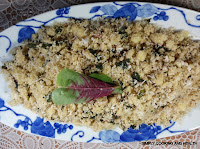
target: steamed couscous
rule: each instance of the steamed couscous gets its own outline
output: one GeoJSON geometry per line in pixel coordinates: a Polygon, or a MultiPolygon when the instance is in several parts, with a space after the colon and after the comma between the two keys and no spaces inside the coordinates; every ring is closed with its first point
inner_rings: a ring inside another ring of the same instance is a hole
{"type": "Polygon", "coordinates": [[[199,92],[200,88],[200,42],[191,40],[186,31],[176,31],[172,28],[164,29],[150,23],[148,19],[137,22],[130,22],[121,18],[122,19],[77,20],[71,19],[67,22],[63,23],[57,23],[52,26],[46,26],[41,28],[37,33],[32,35],[32,39],[26,41],[20,46],[13,50],[14,60],[6,63],[2,67],[3,72],[9,81],[12,92],[12,98],[11,105],[23,104],[27,108],[39,114],[49,120],[64,122],[72,122],[72,124],[90,127],[96,131],[104,129],[111,129],[117,126],[125,130],[131,126],[136,127],[143,123],[149,124],[153,123],[167,125],[170,120],[175,121],[180,119],[200,101],[200,96],[199,92]],[[111,95],[86,103],[60,105],[56,105],[50,101],[52,91],[57,88],[56,79],[59,72],[65,68],[67,68],[85,75],[89,75],[94,72],[105,74],[112,78],[115,84],[121,85],[124,93],[111,95]]]}

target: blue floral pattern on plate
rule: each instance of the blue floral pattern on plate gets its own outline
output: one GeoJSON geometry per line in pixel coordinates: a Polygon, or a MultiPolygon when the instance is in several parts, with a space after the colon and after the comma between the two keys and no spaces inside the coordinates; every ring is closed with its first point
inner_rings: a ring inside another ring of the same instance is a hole
{"type": "Polygon", "coordinates": [[[6,111],[10,111],[14,113],[17,116],[25,117],[25,119],[23,120],[19,119],[14,125],[15,128],[19,128],[21,125],[25,131],[29,129],[29,125],[31,129],[31,133],[32,133],[43,136],[55,138],[55,133],[57,129],[57,134],[66,133],[68,128],[70,130],[74,129],[73,128],[73,125],[69,125],[65,124],[54,123],[54,125],[53,125],[48,121],[46,122],[45,123],[43,118],[37,117],[35,121],[31,122],[33,121],[27,116],[23,114],[19,114],[15,112],[15,111],[8,107],[3,104],[5,104],[4,100],[0,98],[0,112],[6,111]]]}
{"type": "MultiPolygon", "coordinates": [[[[115,2],[112,3],[114,4],[107,4],[100,6],[96,6],[92,7],[89,13],[94,13],[96,14],[89,19],[95,19],[93,18],[105,16],[107,18],[116,18],[123,17],[128,19],[131,21],[135,20],[137,17],[142,18],[147,18],[152,17],[154,21],[168,21],[169,17],[166,12],[167,11],[171,10],[175,10],[181,13],[181,14],[184,18],[185,22],[190,26],[200,28],[200,25],[194,25],[188,22],[188,20],[185,15],[184,11],[181,10],[175,7],[170,7],[167,9],[160,8],[155,6],[152,4],[146,4],[142,5],[138,3],[132,2],[134,3],[119,4],[115,2]],[[100,10],[103,14],[97,14],[100,10]],[[115,6],[120,6],[120,8],[119,9],[115,6]]],[[[75,18],[70,16],[66,16],[70,11],[70,7],[65,7],[67,8],[62,8],[57,10],[56,13],[57,16],[52,18],[49,20],[45,21],[41,21],[34,19],[30,19],[23,21],[25,22],[29,22],[33,21],[42,23],[38,26],[24,25],[18,24],[15,26],[22,27],[19,32],[18,37],[18,42],[20,43],[27,39],[31,39],[32,34],[36,33],[35,32],[33,28],[39,28],[43,25],[44,26],[48,23],[55,20],[59,18],[75,18]]],[[[6,36],[4,37],[8,39],[10,43],[10,44],[6,50],[7,51],[9,50],[11,43],[10,38],[6,36]]],[[[196,15],[196,20],[200,20],[200,15],[196,15]]],[[[0,36],[0,38],[3,37],[5,36],[0,36]]]]}
{"type": "Polygon", "coordinates": [[[151,16],[158,12],[158,10],[154,5],[148,4],[143,4],[145,5],[138,6],[137,9],[137,16],[139,17],[146,18],[151,16]]]}
{"type": "MultiPolygon", "coordinates": [[[[148,4],[141,5],[137,3],[129,3],[124,5],[120,5],[121,6],[122,6],[119,10],[115,5],[118,5],[120,4],[118,4],[114,2],[114,5],[107,4],[102,6],[97,6],[93,7],[90,11],[90,13],[95,13],[99,11],[100,9],[104,14],[101,16],[108,16],[106,17],[116,18],[123,17],[127,18],[131,21],[135,20],[137,18],[135,17],[140,17],[145,18],[149,17],[157,13],[158,11],[158,7],[157,9],[154,5],[148,4]]],[[[95,15],[93,18],[96,17],[95,15]]]]}
{"type": "MultiPolygon", "coordinates": [[[[170,133],[185,132],[185,130],[175,131],[168,130],[176,123],[174,121],[173,123],[169,126],[163,129],[162,128],[161,126],[153,125],[149,125],[143,124],[138,128],[140,129],[134,129],[131,127],[126,131],[124,131],[121,135],[117,132],[113,130],[104,130],[100,132],[99,133],[99,138],[94,137],[86,142],[90,142],[94,140],[101,140],[101,141],[106,143],[117,142],[127,142],[140,141],[152,139],[156,139],[156,136],[166,130],[170,132],[170,133]]],[[[15,111],[8,107],[3,104],[5,104],[4,100],[0,98],[0,112],[9,111],[13,112],[16,116],[21,116],[26,118],[23,122],[20,118],[14,125],[15,129],[21,126],[23,127],[25,131],[29,129],[29,125],[31,129],[31,133],[43,136],[55,138],[55,132],[57,129],[57,134],[66,133],[67,129],[71,130],[75,127],[72,125],[54,123],[54,125],[52,125],[49,121],[45,122],[43,118],[37,117],[35,121],[33,123],[32,121],[28,116],[21,114],[16,113],[15,111]]],[[[77,131],[76,133],[72,134],[71,139],[72,142],[74,137],[74,136],[79,135],[80,138],[84,137],[85,133],[84,131],[77,131]]]]}
{"type": "Polygon", "coordinates": [[[154,21],[161,20],[167,21],[169,18],[169,16],[165,14],[167,13],[165,11],[161,11],[160,13],[153,17],[153,19],[154,21]]]}
{"type": "Polygon", "coordinates": [[[35,32],[31,27],[25,27],[21,29],[20,30],[18,36],[18,42],[20,43],[27,39],[31,39],[32,38],[32,34],[36,33],[35,32]]]}
{"type": "Polygon", "coordinates": [[[65,7],[67,8],[62,8],[57,10],[56,13],[56,14],[62,16],[60,15],[68,14],[70,9],[70,7],[65,7]]]}
{"type": "MultiPolygon", "coordinates": [[[[141,5],[139,3],[135,3],[119,4],[115,2],[112,3],[114,4],[107,4],[100,6],[96,6],[92,7],[89,13],[96,13],[100,11],[104,14],[96,14],[89,19],[93,19],[99,17],[106,16],[106,18],[116,18],[123,17],[128,19],[131,21],[135,20],[137,17],[144,18],[148,18],[152,16],[154,21],[158,21],[161,20],[165,21],[169,20],[169,16],[167,15],[166,11],[171,10],[176,10],[182,14],[184,18],[186,23],[190,26],[195,27],[199,27],[200,29],[200,26],[191,24],[187,21],[185,14],[183,11],[178,9],[179,8],[172,7],[165,9],[159,8],[151,4],[147,4],[141,5]],[[116,6],[120,6],[122,7],[118,9],[116,6]]],[[[26,20],[23,22],[28,22],[33,21],[43,23],[39,26],[23,25],[16,24],[18,25],[15,26],[22,27],[19,32],[18,38],[18,42],[20,43],[25,40],[27,39],[31,39],[32,34],[36,32],[32,29],[35,28],[39,28],[43,25],[44,27],[46,24],[59,18],[73,18],[75,17],[65,16],[65,15],[69,14],[70,8],[71,7],[65,7],[67,8],[62,8],[57,10],[56,13],[57,16],[52,18],[52,19],[45,21],[41,21],[34,19],[26,20]]],[[[196,15],[196,20],[200,20],[200,15],[196,15]]],[[[7,50],[7,52],[10,47],[10,45],[7,50]]],[[[8,40],[10,39],[7,36],[8,40]]]]}
{"type": "MultiPolygon", "coordinates": [[[[200,28],[200,25],[196,25],[189,23],[187,18],[186,17],[185,12],[175,7],[170,7],[167,9],[159,8],[152,4],[146,4],[142,5],[138,3],[134,2],[133,3],[119,4],[115,2],[113,2],[113,5],[109,4],[106,4],[102,6],[93,6],[95,7],[91,8],[90,13],[95,13],[99,12],[99,10],[103,12],[103,14],[95,14],[92,18],[92,19],[97,17],[104,16],[112,18],[116,18],[121,17],[127,18],[131,21],[135,20],[137,17],[144,18],[148,18],[153,16],[154,21],[162,20],[165,21],[169,20],[169,16],[167,15],[166,11],[173,10],[177,10],[175,11],[180,12],[184,19],[186,24],[192,27],[195,27],[200,28]],[[117,9],[116,5],[117,6],[119,6],[122,8],[117,9]],[[105,8],[107,9],[104,9],[105,8]]],[[[200,20],[200,15],[196,15],[196,20],[200,20]]]]}
{"type": "Polygon", "coordinates": [[[39,117],[37,117],[35,121],[32,123],[31,128],[31,132],[35,134],[38,134],[44,136],[51,137],[55,138],[55,131],[53,127],[49,121],[48,120],[45,124],[43,121],[44,120],[39,117]]]}
{"type": "MultiPolygon", "coordinates": [[[[152,4],[143,4],[137,3],[131,2],[133,3],[119,4],[115,2],[108,4],[95,6],[90,9],[88,13],[94,14],[90,19],[104,16],[107,18],[114,18],[123,17],[129,19],[131,22],[137,18],[153,18],[154,21],[168,21],[170,18],[167,13],[167,11],[174,10],[180,13],[183,17],[186,23],[191,27],[200,28],[200,25],[195,25],[188,22],[186,18],[185,12],[175,7],[170,7],[166,9],[160,8],[152,4]]],[[[147,140],[152,139],[156,139],[158,135],[165,131],[172,133],[185,132],[185,130],[175,131],[169,130],[176,124],[171,122],[170,126],[163,128],[155,124],[151,125],[142,124],[138,129],[134,129],[131,127],[126,131],[120,134],[116,131],[112,130],[104,130],[98,133],[98,137],[93,137],[86,142],[91,142],[94,140],[100,140],[107,143],[114,142],[127,142],[147,140]]],[[[4,100],[0,98],[0,112],[11,111],[16,116],[24,117],[24,120],[18,119],[14,126],[16,128],[22,127],[25,131],[29,130],[33,133],[39,135],[55,138],[57,135],[64,134],[71,130],[74,130],[74,126],[72,125],[56,123],[52,124],[48,121],[44,123],[44,119],[38,117],[33,121],[27,116],[23,114],[19,114],[12,109],[6,106],[4,100]]],[[[69,16],[70,11],[70,7],[58,9],[55,13],[57,15],[48,20],[44,21],[39,20],[35,19],[29,19],[22,22],[36,22],[41,24],[36,26],[32,25],[17,24],[16,27],[20,27],[18,34],[18,42],[20,43],[27,39],[31,39],[32,34],[34,34],[36,29],[41,28],[42,24],[44,27],[46,24],[59,18],[64,18],[66,19],[75,17],[69,16]]],[[[87,132],[80,130],[70,134],[71,141],[74,141],[74,137],[77,136],[80,138],[84,138],[84,137],[87,132]]],[[[9,42],[6,52],[10,49],[12,43],[9,37],[4,35],[0,35],[0,38],[6,38],[9,42]]],[[[200,15],[196,15],[196,20],[200,21],[200,15]]]]}
{"type": "Polygon", "coordinates": [[[97,138],[93,137],[93,138],[87,141],[88,142],[90,142],[94,140],[100,140],[106,143],[117,142],[128,142],[141,141],[153,139],[156,139],[158,134],[159,134],[165,131],[169,131],[170,133],[185,132],[187,131],[183,130],[177,131],[172,131],[169,129],[175,125],[175,122],[172,123],[170,120],[171,125],[163,129],[161,128],[163,127],[153,124],[155,125],[150,125],[142,124],[138,129],[134,129],[131,127],[126,131],[124,131],[121,135],[117,132],[112,130],[105,130],[100,132],[99,134],[99,138],[97,138]]]}

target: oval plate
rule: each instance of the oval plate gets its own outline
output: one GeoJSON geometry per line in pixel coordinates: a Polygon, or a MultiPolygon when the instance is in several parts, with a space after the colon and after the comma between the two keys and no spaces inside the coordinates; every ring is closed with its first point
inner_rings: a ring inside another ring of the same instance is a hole
{"type": "MultiPolygon", "coordinates": [[[[166,5],[135,2],[112,2],[108,3],[97,3],[74,6],[51,11],[31,18],[19,23],[16,25],[11,27],[0,33],[0,65],[1,67],[3,62],[13,59],[12,58],[8,51],[17,46],[26,39],[30,39],[33,33],[37,32],[41,25],[52,25],[55,21],[60,22],[66,21],[69,18],[88,18],[93,19],[101,16],[110,17],[129,17],[129,20],[140,20],[143,18],[152,18],[150,23],[155,23],[163,27],[167,28],[172,26],[176,29],[183,29],[188,30],[194,39],[200,39],[200,13],[193,11],[177,7],[166,5]]],[[[200,126],[200,120],[199,118],[200,108],[193,109],[190,113],[186,115],[181,123],[171,122],[170,126],[166,127],[156,125],[149,126],[143,123],[139,129],[133,129],[131,128],[124,132],[118,128],[111,130],[96,132],[86,127],[80,127],[70,124],[46,122],[37,115],[26,109],[21,105],[12,107],[7,103],[11,100],[10,91],[2,73],[0,75],[0,121],[8,126],[13,127],[19,130],[38,135],[70,141],[89,142],[127,142],[147,140],[170,136],[194,129],[200,126]]]]}

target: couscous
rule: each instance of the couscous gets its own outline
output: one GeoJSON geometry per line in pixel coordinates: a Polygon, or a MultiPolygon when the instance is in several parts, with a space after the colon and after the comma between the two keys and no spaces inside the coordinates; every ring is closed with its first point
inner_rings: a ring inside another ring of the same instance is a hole
{"type": "Polygon", "coordinates": [[[46,26],[41,28],[37,33],[32,35],[32,40],[28,40],[18,47],[13,50],[14,60],[6,63],[2,67],[3,72],[6,76],[10,84],[12,91],[12,98],[11,105],[23,104],[27,108],[39,114],[49,120],[64,122],[72,122],[72,124],[90,127],[96,131],[104,129],[111,129],[117,126],[125,130],[131,126],[136,127],[143,123],[150,124],[156,123],[165,125],[169,123],[169,120],[175,121],[180,119],[190,110],[200,102],[200,96],[199,92],[200,88],[200,42],[191,40],[187,31],[177,31],[172,28],[166,29],[162,28],[150,23],[148,19],[137,22],[130,22],[121,18],[122,19],[77,20],[71,19],[67,22],[63,23],[57,23],[52,26],[46,26]],[[122,94],[116,94],[105,97],[86,103],[60,105],[58,106],[49,101],[52,91],[57,88],[56,79],[59,72],[65,68],[67,68],[85,75],[89,75],[94,72],[108,75],[117,85],[121,85],[123,92],[122,94]]]}

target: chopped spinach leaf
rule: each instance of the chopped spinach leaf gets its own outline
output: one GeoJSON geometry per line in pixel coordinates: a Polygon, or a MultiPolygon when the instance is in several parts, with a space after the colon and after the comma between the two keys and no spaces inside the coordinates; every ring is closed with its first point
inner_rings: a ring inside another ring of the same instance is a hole
{"type": "Polygon", "coordinates": [[[87,49],[91,52],[90,53],[94,55],[95,53],[96,55],[96,51],[90,48],[91,49],[87,49]]]}
{"type": "Polygon", "coordinates": [[[103,68],[102,64],[98,64],[97,63],[96,68],[102,70],[103,68]]]}
{"type": "Polygon", "coordinates": [[[126,59],[125,58],[124,63],[130,63],[130,59],[126,59]]]}
{"type": "Polygon", "coordinates": [[[52,98],[50,98],[46,101],[48,102],[52,102],[52,98]]]}
{"type": "Polygon", "coordinates": [[[98,61],[102,60],[102,55],[98,54],[95,54],[95,56],[98,61]]]}
{"type": "Polygon", "coordinates": [[[116,52],[116,50],[115,49],[110,50],[113,51],[111,52],[115,54],[116,52]]]}
{"type": "Polygon", "coordinates": [[[113,115],[113,119],[118,119],[118,116],[117,115],[113,115]]]}
{"type": "Polygon", "coordinates": [[[29,43],[27,44],[28,48],[36,48],[37,44],[35,43],[29,43]]]}
{"type": "Polygon", "coordinates": [[[120,51],[120,54],[123,55],[124,53],[124,51],[120,51]]]}
{"type": "Polygon", "coordinates": [[[112,120],[109,122],[112,123],[114,126],[115,122],[112,120]]]}
{"type": "Polygon", "coordinates": [[[125,33],[121,35],[121,39],[126,38],[129,36],[127,35],[129,34],[125,33]]]}
{"type": "Polygon", "coordinates": [[[52,102],[52,93],[51,93],[47,94],[47,95],[42,98],[44,98],[48,101],[46,102],[52,102]]]}
{"type": "Polygon", "coordinates": [[[117,62],[114,64],[118,67],[122,65],[122,61],[118,62],[117,62]]]}
{"type": "Polygon", "coordinates": [[[136,80],[139,82],[143,82],[144,81],[141,77],[140,79],[140,75],[136,72],[133,72],[132,77],[133,81],[136,80]]]}
{"type": "Polygon", "coordinates": [[[146,89],[142,89],[142,91],[141,89],[137,96],[138,100],[139,99],[143,96],[144,96],[146,91],[144,90],[146,89]]]}
{"type": "Polygon", "coordinates": [[[123,91],[123,88],[124,90],[123,84],[118,78],[118,80],[120,85],[123,91]]]}
{"type": "Polygon", "coordinates": [[[41,45],[43,46],[41,47],[46,49],[46,48],[51,46],[53,45],[48,43],[44,43],[41,45]]]}
{"type": "Polygon", "coordinates": [[[126,105],[126,108],[128,108],[132,109],[133,107],[130,105],[126,105]]]}
{"type": "Polygon", "coordinates": [[[128,68],[128,63],[130,63],[130,60],[129,59],[125,59],[125,60],[118,62],[117,62],[114,64],[118,67],[121,66],[125,69],[128,68]]]}
{"type": "Polygon", "coordinates": [[[60,26],[58,26],[55,30],[56,33],[58,33],[62,32],[62,27],[60,26]]]}
{"type": "Polygon", "coordinates": [[[60,45],[60,42],[58,41],[55,42],[57,47],[58,46],[60,45]]]}
{"type": "Polygon", "coordinates": [[[124,26],[120,28],[119,33],[119,34],[123,34],[127,32],[126,31],[127,27],[125,26],[124,26]]]}
{"type": "Polygon", "coordinates": [[[91,116],[90,119],[95,119],[95,116],[91,116]]]}
{"type": "Polygon", "coordinates": [[[160,56],[165,55],[166,52],[170,52],[172,50],[170,50],[165,47],[157,45],[156,44],[153,48],[155,53],[156,54],[160,56]]]}
{"type": "Polygon", "coordinates": [[[120,35],[121,33],[121,39],[129,37],[128,36],[128,35],[126,31],[127,27],[125,26],[124,26],[120,28],[119,33],[120,35]]]}
{"type": "Polygon", "coordinates": [[[130,63],[130,60],[129,59],[125,59],[123,62],[123,67],[124,69],[128,68],[128,63],[130,63]]]}

